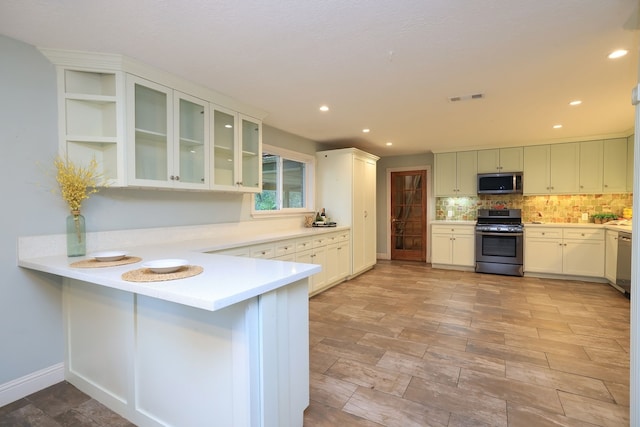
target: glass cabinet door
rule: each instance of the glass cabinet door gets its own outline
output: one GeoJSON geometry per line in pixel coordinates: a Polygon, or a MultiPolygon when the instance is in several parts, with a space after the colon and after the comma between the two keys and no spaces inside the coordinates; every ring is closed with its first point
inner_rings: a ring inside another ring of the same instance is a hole
{"type": "Polygon", "coordinates": [[[133,142],[134,150],[131,154],[133,158],[134,178],[138,184],[143,184],[147,181],[167,181],[169,173],[169,144],[170,140],[168,135],[172,134],[172,118],[170,114],[169,101],[171,97],[170,89],[139,79],[134,79],[132,88],[135,108],[133,120],[134,133],[133,142]]]}
{"type": "Polygon", "coordinates": [[[242,187],[249,190],[259,192],[261,188],[262,167],[261,162],[261,124],[256,119],[240,115],[241,122],[240,137],[242,148],[241,154],[242,158],[241,183],[242,187]]]}
{"type": "Polygon", "coordinates": [[[212,116],[213,128],[213,187],[236,187],[236,161],[235,157],[236,145],[236,115],[234,112],[214,107],[212,116]]]}
{"type": "Polygon", "coordinates": [[[175,108],[179,131],[174,149],[174,170],[170,177],[180,186],[195,188],[208,185],[208,124],[208,104],[204,101],[182,94],[175,94],[175,108]]]}

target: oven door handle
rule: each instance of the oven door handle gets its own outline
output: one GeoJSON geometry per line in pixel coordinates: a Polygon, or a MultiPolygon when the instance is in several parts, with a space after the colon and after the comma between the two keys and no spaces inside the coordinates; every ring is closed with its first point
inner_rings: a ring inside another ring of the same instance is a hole
{"type": "Polygon", "coordinates": [[[476,234],[482,236],[512,236],[516,237],[523,236],[523,233],[502,232],[489,232],[477,231],[476,234]]]}

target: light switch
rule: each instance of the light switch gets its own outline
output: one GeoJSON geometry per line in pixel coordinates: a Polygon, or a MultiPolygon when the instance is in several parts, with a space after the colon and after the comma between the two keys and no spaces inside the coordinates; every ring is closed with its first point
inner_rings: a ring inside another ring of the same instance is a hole
{"type": "Polygon", "coordinates": [[[453,212],[452,210],[448,210],[447,215],[448,217],[452,217],[453,216],[453,212]]]}
{"type": "Polygon", "coordinates": [[[582,213],[582,220],[584,221],[588,221],[589,217],[588,213],[582,213]]]}

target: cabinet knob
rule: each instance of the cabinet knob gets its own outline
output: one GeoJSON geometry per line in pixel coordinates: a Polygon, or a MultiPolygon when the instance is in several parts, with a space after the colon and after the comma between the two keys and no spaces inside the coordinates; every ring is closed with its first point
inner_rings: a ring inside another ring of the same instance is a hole
{"type": "Polygon", "coordinates": [[[179,176],[175,175],[176,176],[172,175],[170,176],[170,180],[174,180],[177,181],[179,180],[179,176]]]}
{"type": "Polygon", "coordinates": [[[603,186],[606,188],[608,188],[608,185],[606,184],[603,186]]]}

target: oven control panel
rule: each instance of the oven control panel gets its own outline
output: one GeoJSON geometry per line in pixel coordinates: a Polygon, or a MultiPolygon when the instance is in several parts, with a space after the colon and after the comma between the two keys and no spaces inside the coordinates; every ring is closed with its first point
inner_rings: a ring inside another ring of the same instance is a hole
{"type": "Polygon", "coordinates": [[[495,224],[479,224],[475,226],[477,231],[486,232],[514,233],[523,233],[523,225],[495,224]]]}

